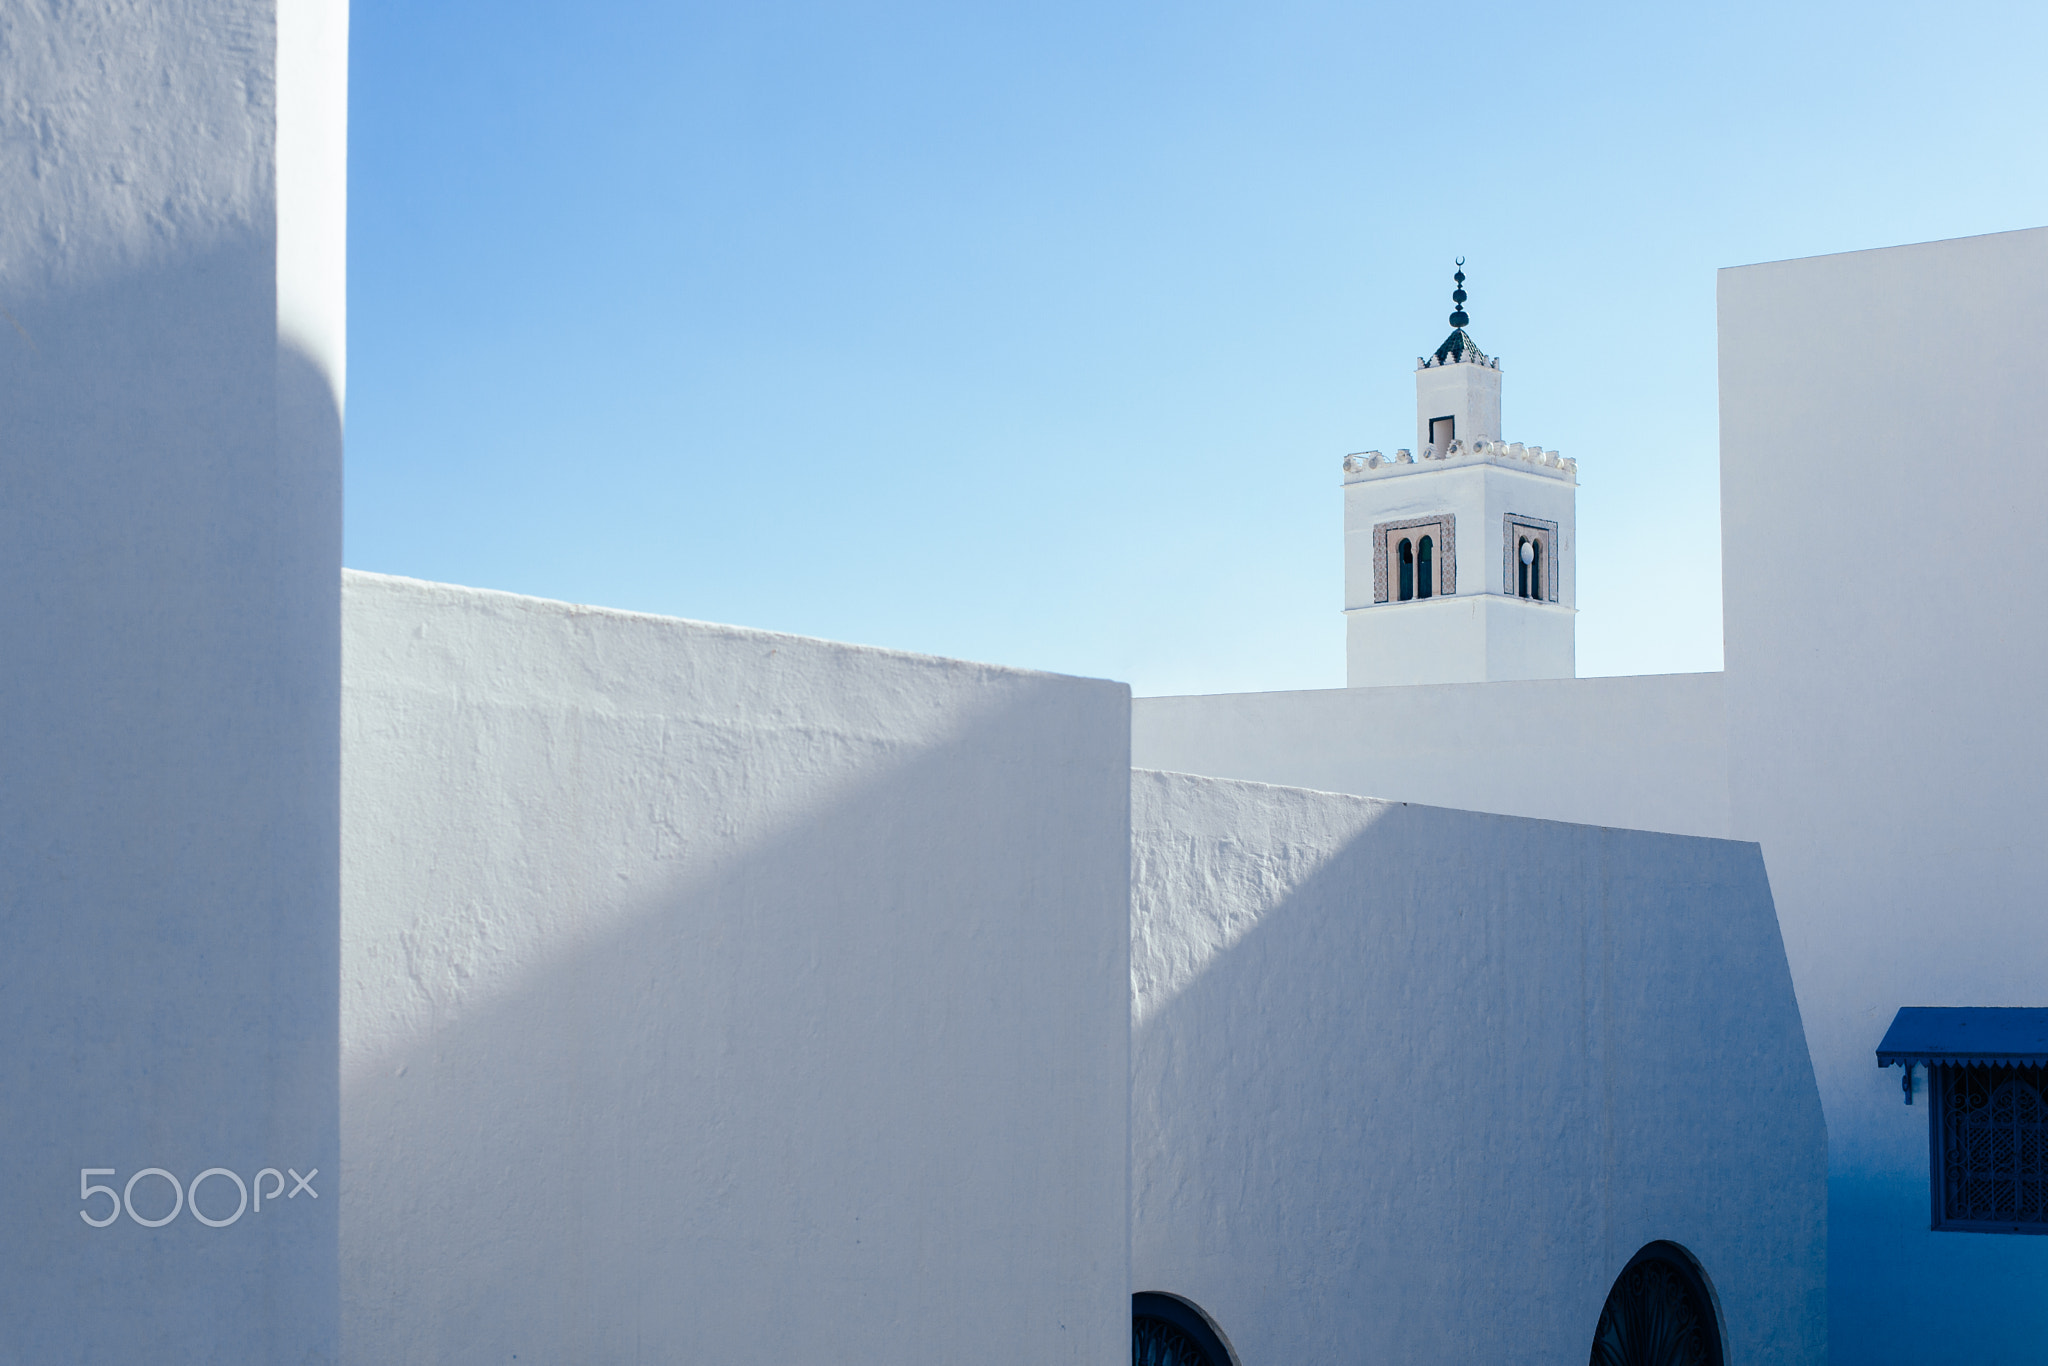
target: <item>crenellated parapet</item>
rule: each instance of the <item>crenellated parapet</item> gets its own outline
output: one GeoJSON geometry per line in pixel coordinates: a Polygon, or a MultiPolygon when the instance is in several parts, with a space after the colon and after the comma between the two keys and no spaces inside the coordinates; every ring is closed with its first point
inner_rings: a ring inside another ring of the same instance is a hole
{"type": "Polygon", "coordinates": [[[1466,351],[1463,355],[1444,354],[1416,357],[1416,371],[1459,365],[1474,365],[1498,371],[1500,367],[1500,358],[1483,355],[1474,348],[1466,351]]]}
{"type": "Polygon", "coordinates": [[[1425,445],[1419,458],[1404,447],[1388,457],[1375,450],[1344,456],[1345,483],[1417,473],[1432,468],[1479,464],[1488,464],[1513,468],[1576,484],[1576,459],[1561,456],[1557,451],[1518,442],[1479,440],[1469,443],[1453,439],[1441,451],[1435,445],[1425,445]]]}

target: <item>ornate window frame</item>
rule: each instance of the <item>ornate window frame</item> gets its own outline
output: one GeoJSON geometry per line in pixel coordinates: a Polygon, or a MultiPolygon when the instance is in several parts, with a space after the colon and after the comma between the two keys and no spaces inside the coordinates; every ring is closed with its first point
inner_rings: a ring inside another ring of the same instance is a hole
{"type": "Polygon", "coordinates": [[[1931,1230],[2048,1235],[2048,1079],[2048,1066],[1957,1061],[1929,1063],[1927,1092],[1929,1097],[1931,1230]]]}
{"type": "Polygon", "coordinates": [[[1518,556],[1516,546],[1519,532],[1535,535],[1542,558],[1542,596],[1535,601],[1559,602],[1559,577],[1557,572],[1559,523],[1517,514],[1504,514],[1502,591],[1505,596],[1520,600],[1517,581],[1518,556]]]}
{"type": "Polygon", "coordinates": [[[1447,512],[1426,517],[1377,523],[1373,527],[1374,563],[1373,598],[1375,605],[1391,601],[1389,582],[1390,544],[1396,533],[1420,530],[1435,537],[1436,545],[1434,554],[1436,579],[1433,596],[1446,597],[1455,595],[1457,590],[1456,521],[1455,514],[1447,512]]]}

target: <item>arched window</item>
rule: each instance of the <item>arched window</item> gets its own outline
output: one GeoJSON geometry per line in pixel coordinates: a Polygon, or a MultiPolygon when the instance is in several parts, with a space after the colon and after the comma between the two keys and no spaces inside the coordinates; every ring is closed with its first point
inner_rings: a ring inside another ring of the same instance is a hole
{"type": "Polygon", "coordinates": [[[1455,515],[1447,513],[1375,524],[1372,530],[1372,600],[1375,604],[1402,603],[1452,596],[1458,593],[1455,515]]]}
{"type": "Polygon", "coordinates": [[[1132,1297],[1133,1328],[1132,1347],[1132,1366],[1235,1366],[1234,1357],[1206,1315],[1189,1302],[1178,1297],[1159,1293],[1139,1293],[1132,1297]]]}
{"type": "Polygon", "coordinates": [[[1559,545],[1559,527],[1557,523],[1511,513],[1505,516],[1504,528],[1501,593],[1531,602],[1558,602],[1559,545]]]}
{"type": "Polygon", "coordinates": [[[1646,1245],[1634,1256],[1614,1283],[1598,1321],[1590,1357],[1592,1366],[1723,1366],[1722,1345],[1712,1295],[1698,1264],[1686,1250],[1673,1243],[1660,1241],[1646,1245]]]}

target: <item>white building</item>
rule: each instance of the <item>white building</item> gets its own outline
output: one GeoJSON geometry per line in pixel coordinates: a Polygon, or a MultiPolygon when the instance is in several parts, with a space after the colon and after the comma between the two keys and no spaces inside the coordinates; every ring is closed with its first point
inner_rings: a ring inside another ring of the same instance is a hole
{"type": "Polygon", "coordinates": [[[1169,1295],[1233,1348],[1236,1366],[1350,1355],[1543,1361],[1589,1349],[1618,1276],[1648,1246],[1700,1281],[1693,1320],[1683,1299],[1655,1304],[1726,1343],[1726,1361],[1822,1359],[1826,1140],[1785,959],[1756,846],[1489,816],[1129,769],[1129,692],[1120,686],[353,573],[344,580],[341,1293],[344,1358],[367,1364],[521,1360],[833,1362],[853,1335],[889,1362],[947,1364],[988,1354],[1107,1365],[1132,1359],[1133,1296],[1169,1295]]]}
{"type": "MultiPolygon", "coordinates": [[[[1725,270],[1719,279],[1725,673],[1400,687],[1137,700],[1133,761],[1144,766],[1521,815],[1759,841],[1764,852],[1826,1110],[1830,1148],[1830,1339],[1837,1362],[2036,1361],[2048,1356],[2048,1239],[1930,1228],[1930,1107],[1901,1105],[1900,1073],[1879,1071],[1874,1053],[1900,1007],[2040,1007],[2048,1003],[2048,931],[2040,908],[2048,851],[2036,828],[2048,803],[2048,741],[2036,716],[2048,582],[2039,573],[2035,510],[2047,501],[2048,228],[1725,270]]],[[[2015,1152],[2048,1154],[2039,1139],[2015,1134],[2015,1152]]]]}
{"type": "Polygon", "coordinates": [[[0,1228],[0,1362],[332,1361],[339,1325],[336,1189],[338,1142],[340,535],[345,6],[209,0],[173,6],[8,6],[0,19],[0,93],[12,131],[0,147],[0,465],[0,1228]],[[194,1220],[235,1211],[238,1181],[264,1208],[218,1230],[194,1220]],[[105,1218],[114,1200],[161,1227],[105,1218]]]}
{"type": "Polygon", "coordinates": [[[1825,1361],[1825,1135],[1757,846],[1453,811],[1142,770],[1133,787],[1131,1183],[1132,1289],[1181,1295],[1214,1319],[1242,1365],[1309,1361],[1575,1361],[1603,1338],[1602,1363],[1666,1362],[1605,1319],[1608,1300],[1700,1347],[1695,1362],[1825,1361]],[[1701,1280],[1693,1337],[1673,1270],[1701,1280]]]}
{"type": "Polygon", "coordinates": [[[1573,680],[1572,466],[1499,440],[1499,370],[1459,331],[1418,370],[1418,460],[1347,469],[1349,690],[1132,702],[1123,686],[356,574],[339,566],[345,16],[341,0],[194,0],[172,9],[39,9],[10,17],[6,99],[43,117],[38,140],[2,141],[1,558],[1,868],[10,950],[0,961],[0,1362],[669,1361],[1118,1361],[1166,1346],[1244,1365],[1326,1358],[1556,1361],[1603,1341],[1627,1360],[1623,1308],[1654,1315],[1724,1362],[1845,1360],[2023,1359],[2041,1344],[2040,1241],[1927,1231],[1925,1139],[1871,1054],[1896,1004],[2026,1004],[2042,970],[2033,818],[2048,780],[2026,706],[2042,595],[2024,522],[2041,491],[2042,232],[1731,272],[1722,297],[1730,642],[1725,676],[1573,680]],[[1969,547],[1973,575],[1877,572],[1870,545],[1969,547]],[[1816,350],[1802,311],[1828,296],[1849,342],[1816,350]],[[1988,432],[1965,479],[1931,455],[1988,432]]]}
{"type": "Polygon", "coordinates": [[[1464,329],[1469,324],[1461,260],[1450,321],[1454,330],[1431,356],[1417,358],[1416,454],[1403,447],[1390,459],[1373,450],[1344,460],[1345,605],[1350,686],[1571,678],[1574,668],[1576,462],[1550,451],[1501,440],[1501,362],[1482,353],[1464,329]]]}

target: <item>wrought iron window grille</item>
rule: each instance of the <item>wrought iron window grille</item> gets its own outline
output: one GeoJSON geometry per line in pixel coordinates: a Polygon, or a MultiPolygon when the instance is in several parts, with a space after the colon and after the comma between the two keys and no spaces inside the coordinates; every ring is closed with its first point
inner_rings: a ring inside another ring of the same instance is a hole
{"type": "Polygon", "coordinates": [[[1147,1292],[1132,1297],[1132,1366],[1236,1366],[1233,1356],[1205,1315],[1189,1303],[1173,1295],[1147,1292]]]}
{"type": "Polygon", "coordinates": [[[1904,1102],[1912,1105],[1915,1066],[1926,1068],[1930,1174],[1930,1228],[1937,1231],[2048,1234],[2048,1007],[1900,1007],[1876,1052],[1878,1067],[1902,1066],[1904,1102]]]}
{"type": "Polygon", "coordinates": [[[1932,1064],[1928,1070],[1932,1213],[1932,1227],[1937,1230],[2048,1234],[2048,1067],[1932,1064]]]}
{"type": "Polygon", "coordinates": [[[1710,1290],[1690,1255],[1676,1244],[1661,1241],[1647,1245],[1633,1257],[1613,1285],[1597,1325],[1590,1356],[1591,1366],[1723,1366],[1724,1359],[1718,1319],[1710,1290]]]}

